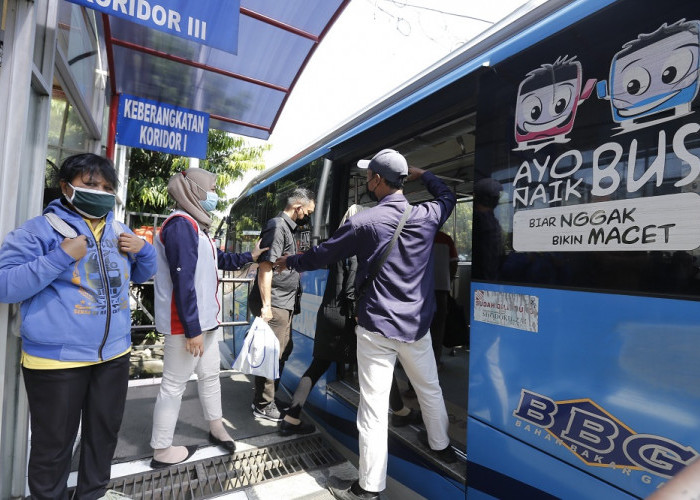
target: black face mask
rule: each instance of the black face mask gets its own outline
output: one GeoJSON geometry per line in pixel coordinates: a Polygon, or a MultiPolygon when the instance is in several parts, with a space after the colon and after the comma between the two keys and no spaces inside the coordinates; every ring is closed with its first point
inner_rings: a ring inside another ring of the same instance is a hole
{"type": "Polygon", "coordinates": [[[377,196],[373,190],[372,192],[369,188],[369,181],[366,185],[366,187],[367,193],[371,201],[376,202],[378,202],[379,201],[377,196]]]}
{"type": "Polygon", "coordinates": [[[304,215],[303,217],[296,219],[295,223],[296,221],[297,226],[305,226],[311,223],[311,219],[309,215],[304,215]]]}

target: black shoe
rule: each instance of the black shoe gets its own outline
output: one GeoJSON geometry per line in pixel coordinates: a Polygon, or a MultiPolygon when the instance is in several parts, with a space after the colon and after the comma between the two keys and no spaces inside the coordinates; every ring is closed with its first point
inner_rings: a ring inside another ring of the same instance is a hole
{"type": "Polygon", "coordinates": [[[294,434],[303,435],[313,433],[316,429],[314,425],[309,423],[304,423],[303,421],[298,424],[293,424],[285,420],[282,420],[278,433],[281,436],[289,436],[294,434]]]}
{"type": "Polygon", "coordinates": [[[355,481],[349,489],[341,489],[334,487],[329,487],[330,492],[336,499],[345,500],[379,500],[380,496],[378,492],[370,492],[363,489],[359,486],[359,481],[355,481]]]}
{"type": "Polygon", "coordinates": [[[162,462],[155,459],[152,459],[150,463],[150,467],[154,469],[158,469],[165,468],[178,464],[182,463],[188,460],[197,451],[198,447],[197,445],[193,445],[189,446],[186,446],[188,453],[186,457],[182,460],[174,463],[162,462]]]}
{"type": "Polygon", "coordinates": [[[431,454],[443,462],[448,464],[455,463],[458,459],[451,445],[449,445],[445,448],[441,450],[434,450],[430,447],[426,430],[420,430],[418,433],[418,437],[419,441],[423,444],[430,450],[431,454]]]}
{"type": "Polygon", "coordinates": [[[210,432],[209,435],[209,442],[213,444],[221,447],[228,451],[231,454],[235,453],[236,447],[234,440],[228,440],[224,441],[217,438],[210,432]]]}
{"type": "Polygon", "coordinates": [[[253,409],[253,415],[257,418],[261,418],[269,420],[276,422],[280,422],[282,419],[282,415],[274,402],[272,402],[262,407],[260,407],[254,404],[252,405],[253,409]]]}
{"type": "Polygon", "coordinates": [[[420,411],[411,408],[409,414],[403,416],[395,414],[392,414],[390,418],[392,426],[396,427],[400,427],[405,426],[410,424],[419,425],[423,423],[422,419],[422,415],[420,411]]]}

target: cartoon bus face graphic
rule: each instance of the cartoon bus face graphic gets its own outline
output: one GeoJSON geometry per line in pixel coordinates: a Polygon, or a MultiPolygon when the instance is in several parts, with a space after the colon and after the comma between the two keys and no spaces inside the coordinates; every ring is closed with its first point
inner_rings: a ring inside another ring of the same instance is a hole
{"type": "Polygon", "coordinates": [[[602,81],[597,84],[597,94],[600,99],[610,99],[613,120],[620,124],[620,134],[677,118],[691,113],[691,105],[698,92],[698,81],[700,33],[700,22],[681,20],[669,26],[665,24],[651,34],[641,34],[637,39],[624,44],[622,50],[614,56],[610,67],[609,82],[602,81]]]}
{"type": "Polygon", "coordinates": [[[596,79],[589,79],[582,89],[582,68],[580,63],[573,57],[568,60],[566,56],[558,59],[554,64],[546,64],[528,74],[519,87],[516,106],[515,121],[515,139],[518,144],[517,150],[532,149],[537,150],[553,142],[565,142],[569,140],[566,136],[573,128],[576,112],[580,104],[591,95],[596,79]]]}

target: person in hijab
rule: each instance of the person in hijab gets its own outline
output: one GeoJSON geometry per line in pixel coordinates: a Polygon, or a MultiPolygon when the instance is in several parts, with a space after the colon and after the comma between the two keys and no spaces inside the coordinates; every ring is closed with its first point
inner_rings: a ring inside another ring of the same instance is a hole
{"type": "Polygon", "coordinates": [[[31,499],[68,498],[67,485],[76,437],[80,428],[80,457],[75,497],[90,500],[103,497],[110,479],[111,463],[118,439],[128,389],[131,343],[131,320],[129,306],[129,282],[143,283],[156,273],[156,256],[153,247],[114,219],[115,190],[119,181],[111,160],[91,153],[69,156],[62,163],[58,174],[62,197],[51,202],[42,215],[31,219],[8,234],[0,250],[0,303],[21,303],[22,370],[30,412],[31,442],[27,479],[31,499]]]}
{"type": "Polygon", "coordinates": [[[155,315],[157,332],[164,334],[164,364],[162,380],[154,409],[151,444],[154,451],[151,468],[161,468],[185,461],[195,453],[197,446],[172,446],[173,437],[186,384],[193,372],[197,374],[199,398],[209,427],[208,441],[223,448],[231,454],[236,450],[235,443],[223,425],[219,371],[218,324],[219,303],[217,295],[218,279],[217,269],[236,270],[256,260],[262,251],[257,244],[253,252],[237,253],[223,252],[217,248],[208,233],[212,222],[210,214],[218,203],[215,174],[199,168],[191,168],[170,177],[167,190],[177,207],[163,223],[155,243],[158,262],[158,270],[155,277],[155,315]]]}

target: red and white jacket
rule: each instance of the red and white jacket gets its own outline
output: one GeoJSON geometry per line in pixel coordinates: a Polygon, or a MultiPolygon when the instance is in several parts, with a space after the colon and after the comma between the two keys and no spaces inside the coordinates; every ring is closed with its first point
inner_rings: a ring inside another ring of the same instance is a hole
{"type": "Polygon", "coordinates": [[[207,233],[203,232],[196,221],[184,211],[177,210],[173,212],[163,224],[155,242],[157,257],[157,272],[155,276],[155,321],[157,331],[164,334],[184,334],[188,337],[196,337],[201,333],[218,327],[220,306],[217,295],[218,279],[218,252],[214,243],[207,233]],[[183,225],[182,219],[186,220],[195,231],[198,240],[194,240],[190,229],[183,225]],[[176,218],[181,219],[175,223],[171,222],[176,218]],[[168,224],[173,225],[164,231],[168,224]]]}

